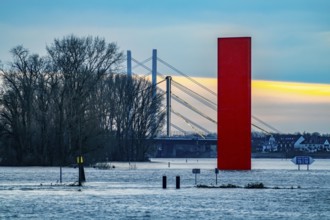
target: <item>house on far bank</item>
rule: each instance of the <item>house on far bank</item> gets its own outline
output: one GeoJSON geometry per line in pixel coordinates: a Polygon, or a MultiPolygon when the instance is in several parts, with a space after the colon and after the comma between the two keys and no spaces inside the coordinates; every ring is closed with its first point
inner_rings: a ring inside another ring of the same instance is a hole
{"type": "MultiPolygon", "coordinates": [[[[264,137],[263,141],[259,141],[259,147],[256,147],[257,152],[261,152],[265,153],[272,152],[291,152],[296,151],[312,153],[321,152],[330,152],[330,136],[323,136],[316,134],[307,134],[300,135],[302,134],[275,134],[268,136],[264,137]]],[[[256,144],[255,140],[252,144],[256,144]]]]}
{"type": "Polygon", "coordinates": [[[264,144],[262,148],[262,152],[288,152],[294,150],[294,145],[296,141],[299,137],[298,135],[284,134],[274,134],[269,137],[268,141],[264,144]]]}
{"type": "Polygon", "coordinates": [[[273,135],[271,135],[268,141],[268,144],[267,142],[264,146],[263,144],[262,152],[277,152],[278,150],[278,144],[275,139],[273,135]]]}
{"type": "Polygon", "coordinates": [[[309,137],[305,138],[307,137],[300,136],[298,140],[296,141],[294,145],[294,149],[298,151],[303,151],[312,153],[322,151],[330,152],[330,141],[329,143],[330,138],[328,137],[312,137],[314,136],[309,137]]]}

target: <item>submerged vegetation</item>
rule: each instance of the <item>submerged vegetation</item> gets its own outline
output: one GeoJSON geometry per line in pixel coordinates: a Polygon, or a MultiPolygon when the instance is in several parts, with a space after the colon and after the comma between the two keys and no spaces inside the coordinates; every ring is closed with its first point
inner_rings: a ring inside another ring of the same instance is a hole
{"type": "Polygon", "coordinates": [[[296,187],[292,186],[288,188],[284,187],[277,187],[279,186],[271,187],[266,187],[263,183],[259,182],[255,182],[253,183],[249,183],[246,185],[244,187],[232,184],[224,184],[217,186],[219,185],[206,185],[200,184],[195,187],[200,188],[211,188],[230,189],[236,188],[253,189],[299,189],[302,187],[298,186],[296,187]]]}
{"type": "Polygon", "coordinates": [[[18,46],[12,49],[13,60],[9,65],[0,67],[2,89],[0,95],[0,163],[7,165],[67,165],[74,162],[77,155],[85,155],[85,161],[92,163],[95,158],[103,160],[142,161],[147,159],[146,155],[150,146],[149,142],[160,130],[164,121],[164,114],[161,110],[162,94],[152,95],[152,87],[150,82],[145,79],[135,76],[129,77],[121,72],[124,56],[115,43],[106,43],[104,39],[96,37],[78,37],[71,35],[60,39],[55,39],[53,43],[47,47],[47,55],[42,57],[37,54],[32,54],[22,46],[18,46]]]}
{"type": "Polygon", "coordinates": [[[251,189],[261,189],[266,188],[263,183],[255,182],[257,183],[251,183],[247,184],[244,188],[251,189]]]}

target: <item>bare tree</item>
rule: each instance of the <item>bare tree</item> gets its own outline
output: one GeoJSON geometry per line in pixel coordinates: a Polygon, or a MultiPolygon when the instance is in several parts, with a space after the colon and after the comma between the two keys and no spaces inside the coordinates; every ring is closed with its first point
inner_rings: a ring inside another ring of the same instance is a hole
{"type": "Polygon", "coordinates": [[[7,165],[10,160],[15,164],[56,165],[66,165],[72,162],[73,157],[85,153],[91,158],[94,152],[101,152],[101,157],[105,155],[115,160],[136,161],[145,160],[150,146],[150,139],[156,136],[161,129],[164,122],[164,112],[161,111],[163,98],[162,94],[152,95],[152,86],[149,81],[135,76],[129,77],[120,73],[123,55],[115,43],[106,43],[104,39],[89,37],[77,37],[72,35],[56,40],[47,48],[48,56],[44,57],[29,53],[29,51],[21,46],[17,46],[11,51],[13,55],[13,61],[7,69],[1,66],[0,71],[3,83],[3,89],[0,93],[0,141],[6,142],[0,150],[7,155],[7,165]]]}
{"type": "Polygon", "coordinates": [[[2,69],[2,75],[5,91],[1,98],[1,103],[3,108],[1,114],[2,122],[8,134],[12,139],[14,143],[13,145],[16,150],[16,158],[18,163],[23,163],[23,155],[31,156],[36,154],[37,148],[32,144],[34,127],[33,121],[34,113],[33,107],[36,83],[38,76],[45,70],[44,60],[37,55],[30,55],[27,49],[26,49],[21,46],[17,46],[11,50],[14,59],[9,70],[2,69]]]}
{"type": "Polygon", "coordinates": [[[108,111],[110,114],[108,118],[113,120],[111,122],[112,132],[115,137],[115,143],[113,143],[112,149],[113,158],[118,160],[133,161],[141,161],[146,159],[146,154],[150,145],[150,139],[154,138],[159,132],[163,126],[165,114],[161,112],[163,96],[159,94],[154,98],[152,94],[152,86],[150,82],[144,79],[137,77],[131,78],[125,75],[116,75],[113,79],[113,89],[109,90],[114,96],[108,95],[109,99],[108,100],[109,103],[116,103],[115,107],[108,111]],[[156,112],[156,116],[152,114],[156,112]]]}
{"type": "Polygon", "coordinates": [[[75,154],[81,154],[83,150],[83,144],[86,142],[90,135],[87,128],[90,121],[88,113],[92,107],[89,102],[90,93],[96,92],[96,86],[106,75],[116,71],[123,57],[116,44],[113,43],[107,44],[104,39],[90,37],[80,38],[71,35],[60,40],[56,38],[52,45],[46,48],[51,58],[53,67],[57,74],[61,75],[63,84],[59,106],[61,107],[60,111],[63,115],[59,117],[61,121],[59,123],[63,125],[61,130],[66,146],[64,153],[75,154]]]}

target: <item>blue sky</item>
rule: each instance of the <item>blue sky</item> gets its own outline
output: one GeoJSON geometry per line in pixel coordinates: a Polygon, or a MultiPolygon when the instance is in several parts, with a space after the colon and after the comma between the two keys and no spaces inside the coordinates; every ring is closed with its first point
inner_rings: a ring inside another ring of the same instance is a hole
{"type": "Polygon", "coordinates": [[[164,1],[148,0],[95,0],[91,1],[77,0],[1,0],[0,17],[0,60],[5,63],[11,60],[9,50],[13,47],[21,44],[32,51],[41,55],[46,53],[45,47],[53,42],[54,38],[59,38],[71,34],[82,36],[90,35],[103,37],[109,42],[116,42],[123,51],[132,50],[133,57],[139,60],[143,60],[151,56],[152,49],[158,49],[159,57],[191,76],[216,77],[216,42],[217,37],[240,36],[251,36],[253,47],[253,78],[265,80],[330,83],[330,0],[292,0],[288,1],[280,0],[232,0],[228,1],[216,0],[168,0],[164,1]]]}

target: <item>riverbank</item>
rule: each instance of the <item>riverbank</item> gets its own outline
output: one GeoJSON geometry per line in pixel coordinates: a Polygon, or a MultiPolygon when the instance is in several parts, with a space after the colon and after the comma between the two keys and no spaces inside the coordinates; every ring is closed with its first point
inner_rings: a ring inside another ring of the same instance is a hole
{"type": "Polygon", "coordinates": [[[330,153],[328,152],[319,152],[315,153],[301,152],[291,152],[287,153],[277,152],[271,152],[263,153],[260,152],[256,153],[252,153],[251,156],[253,158],[279,158],[288,159],[293,158],[296,156],[311,156],[312,158],[325,159],[330,159],[330,153]]]}

